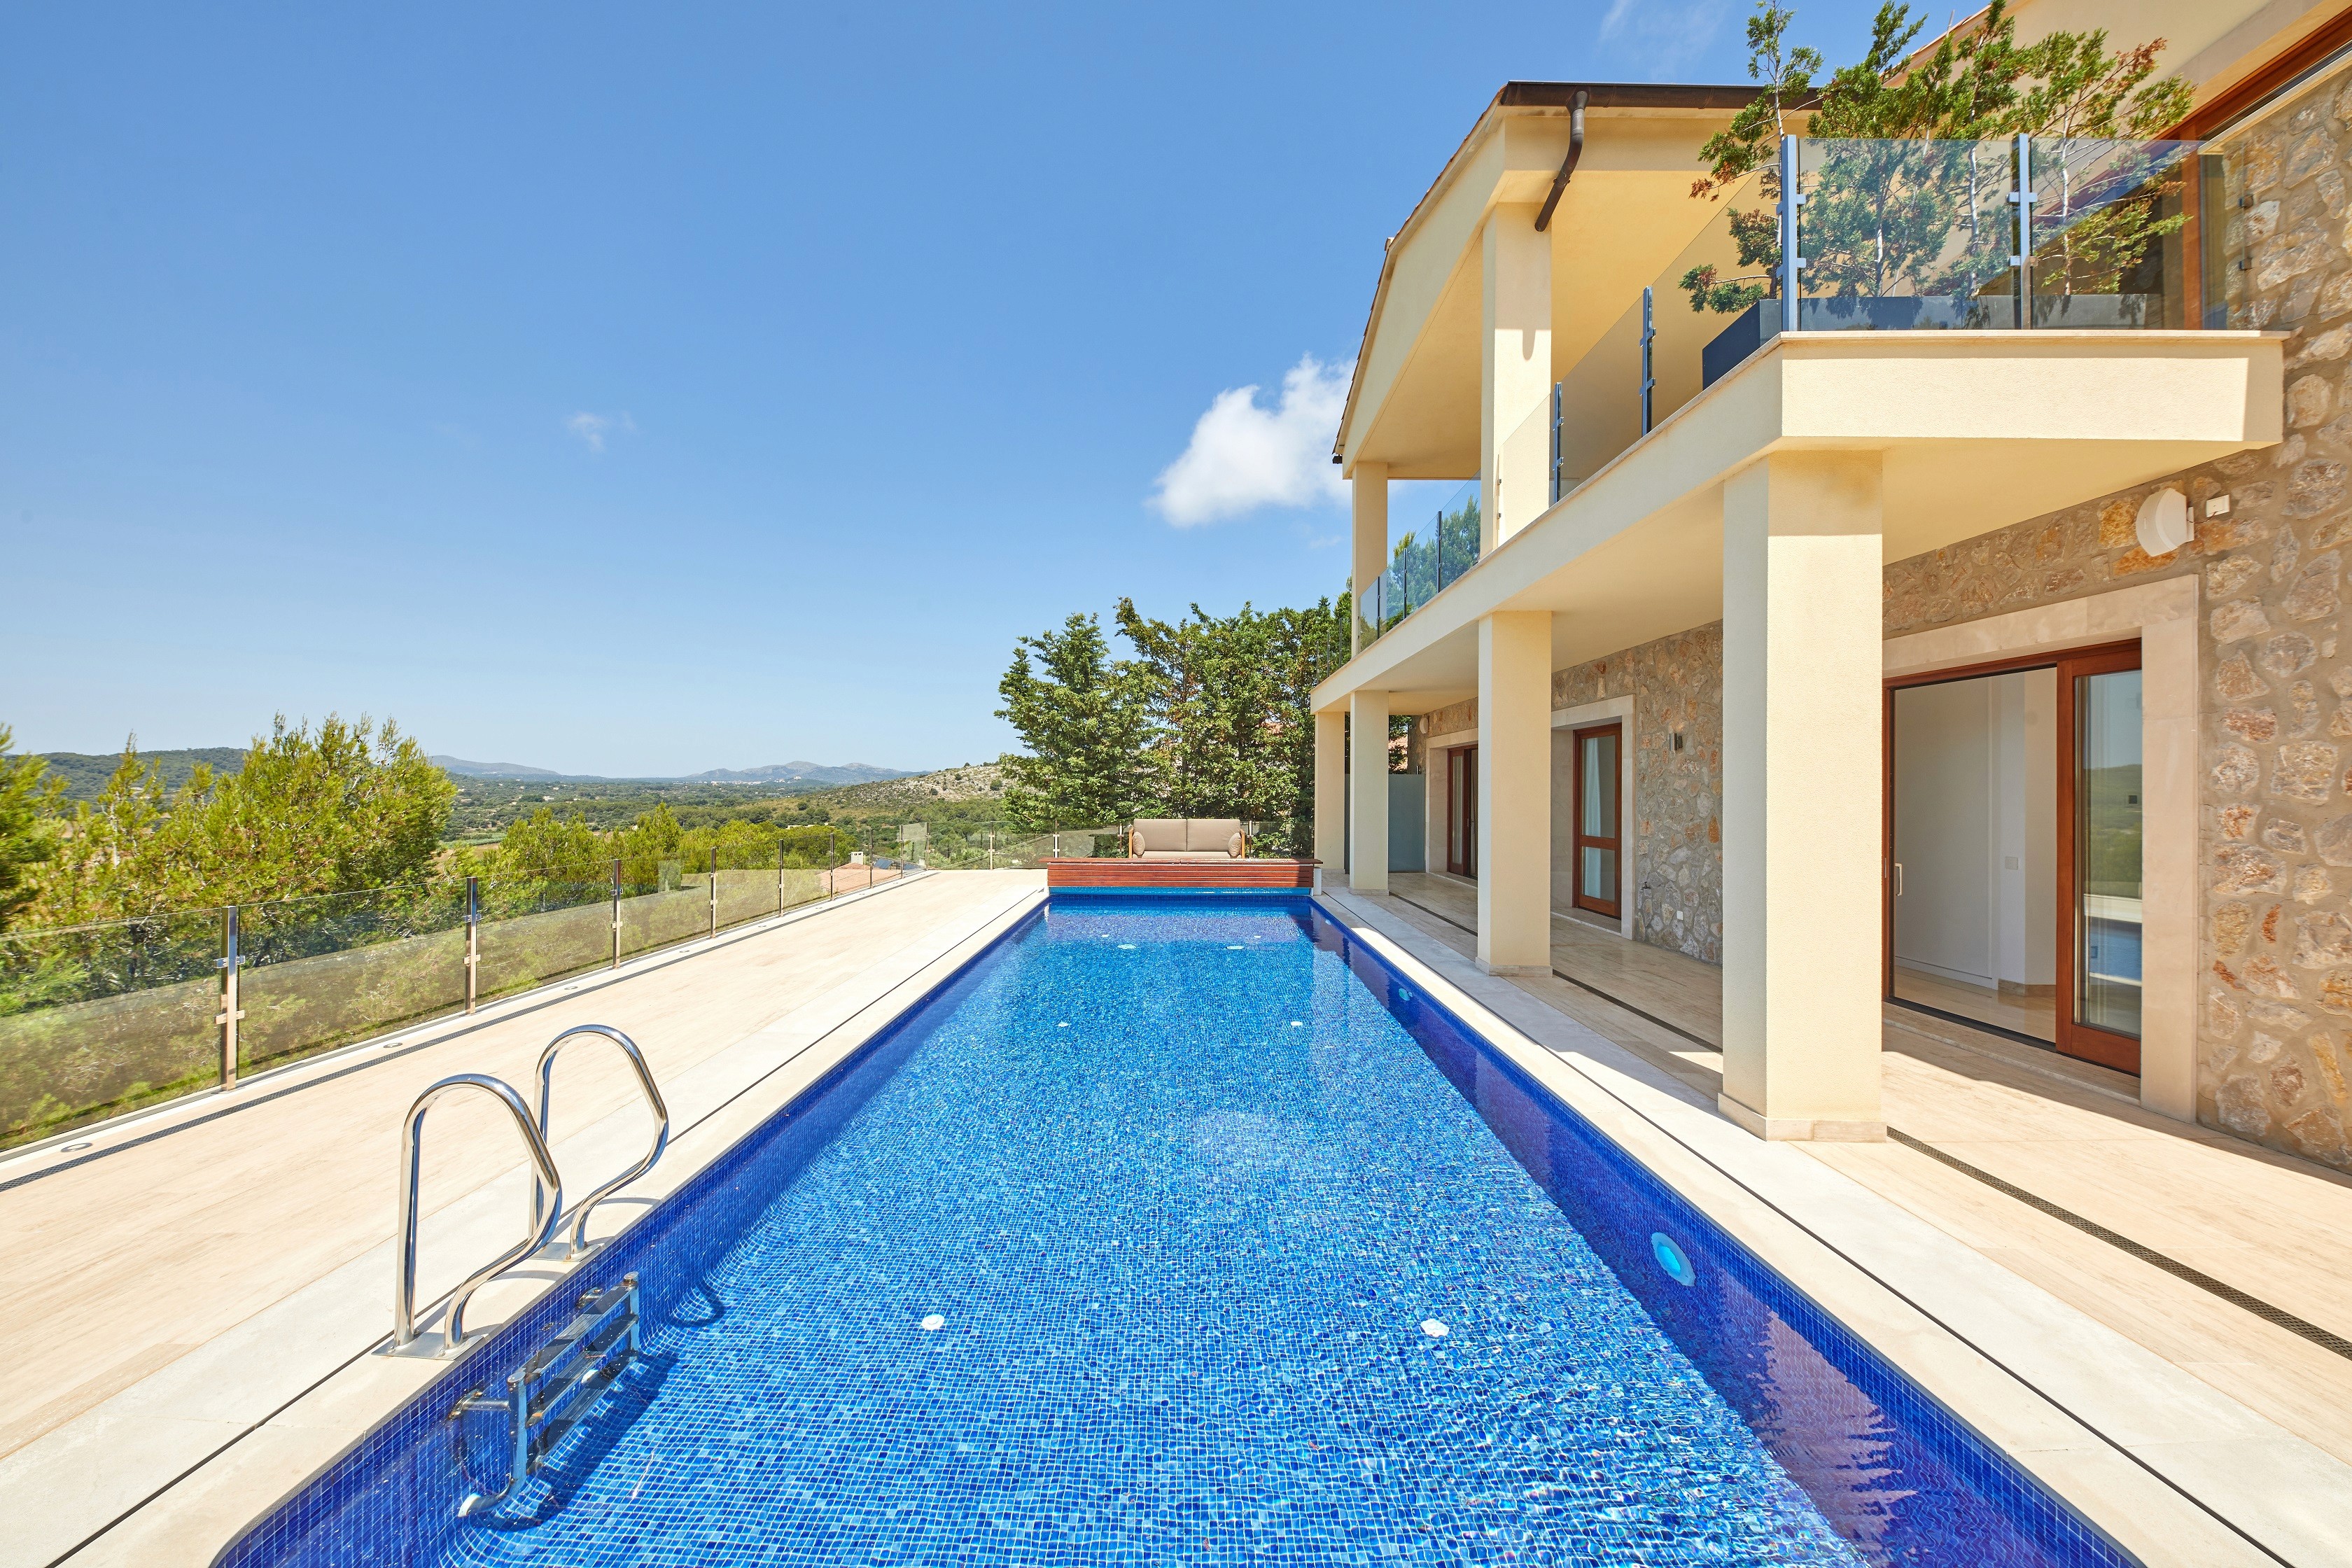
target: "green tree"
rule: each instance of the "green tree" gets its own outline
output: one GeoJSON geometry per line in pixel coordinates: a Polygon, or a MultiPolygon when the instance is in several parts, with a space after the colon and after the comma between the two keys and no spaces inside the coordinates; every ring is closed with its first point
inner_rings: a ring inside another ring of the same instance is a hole
{"type": "Polygon", "coordinates": [[[216,774],[200,765],[180,789],[167,796],[157,771],[142,765],[132,741],[101,795],[57,823],[57,854],[40,880],[33,915],[41,924],[65,924],[184,909],[423,883],[435,868],[456,789],[417,744],[387,721],[380,731],[364,716],[354,725],[331,715],[315,731],[278,719],[269,736],[256,738],[236,773],[216,774]]]}
{"type": "Polygon", "coordinates": [[[1137,667],[1112,658],[1096,616],[1073,613],[1060,630],[1018,638],[1012,665],[999,683],[1004,706],[996,712],[1021,734],[1027,753],[1005,759],[1012,782],[1004,795],[1007,813],[1017,825],[1034,833],[1066,826],[1102,826],[1129,821],[1144,804],[1145,750],[1151,738],[1151,726],[1137,667]]]}
{"type": "Polygon", "coordinates": [[[54,857],[54,841],[47,817],[54,812],[61,780],[43,785],[44,760],[37,755],[13,755],[13,731],[0,723],[0,930],[35,899],[34,872],[54,857]]]}
{"type": "Polygon", "coordinates": [[[1155,794],[1173,814],[1192,816],[1236,816],[1255,822],[1263,847],[1297,851],[1307,843],[1313,806],[1313,689],[1349,657],[1349,612],[1344,603],[1325,599],[1309,610],[1283,608],[1262,613],[1246,604],[1232,616],[1211,617],[1195,604],[1189,617],[1171,624],[1144,616],[1122,598],[1116,617],[1149,675],[1148,697],[1158,734],[1152,752],[1155,794]]]}

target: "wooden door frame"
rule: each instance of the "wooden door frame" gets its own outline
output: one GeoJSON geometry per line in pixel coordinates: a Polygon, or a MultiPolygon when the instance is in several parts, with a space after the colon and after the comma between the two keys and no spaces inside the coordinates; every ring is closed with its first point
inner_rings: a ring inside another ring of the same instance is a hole
{"type": "Polygon", "coordinates": [[[1477,747],[1475,742],[1444,748],[1446,760],[1447,800],[1445,870],[1451,875],[1476,880],[1476,837],[1477,747]],[[1464,828],[1458,836],[1462,852],[1458,859],[1454,853],[1457,823],[1464,828]],[[1461,768],[1458,781],[1456,769],[1457,760],[1461,768]]]}
{"type": "Polygon", "coordinates": [[[1622,787],[1624,733],[1624,720],[1614,718],[1570,728],[1572,780],[1570,849],[1571,868],[1571,907],[1622,921],[1624,866],[1622,828],[1625,805],[1622,787]],[[1586,737],[1606,733],[1614,734],[1618,750],[1611,769],[1614,834],[1605,842],[1614,859],[1616,897],[1605,903],[1588,898],[1583,889],[1582,852],[1588,840],[1584,831],[1586,773],[1582,746],[1586,737]]]}
{"type": "Polygon", "coordinates": [[[2056,851],[2059,877],[2057,993],[2057,1027],[2061,1052],[2137,1075],[2140,1063],[2140,1040],[2075,1022],[2077,984],[2076,957],[2082,946],[2079,887],[2081,845],[2078,841],[2077,763],[2081,753],[2081,718],[2075,700],[2075,684],[2084,677],[2141,668],[2141,650],[2137,640],[2126,646],[2084,650],[2071,657],[2059,672],[2056,729],[2060,755],[2056,851]]]}
{"type": "Polygon", "coordinates": [[[1911,1007],[1894,994],[1895,806],[1895,694],[1903,689],[2042,668],[2054,670],[2057,690],[2054,732],[2056,799],[2054,959],[2056,1051],[2135,1075],[2139,1071],[2141,1041],[2075,1023],[2074,956],[2080,935],[2076,926],[2075,779],[2078,752],[2074,692],[2075,677],[2142,668],[2141,639],[2136,637],[2095,646],[2022,653],[1986,661],[1887,677],[1883,681],[1882,737],[1882,999],[1911,1007]]]}

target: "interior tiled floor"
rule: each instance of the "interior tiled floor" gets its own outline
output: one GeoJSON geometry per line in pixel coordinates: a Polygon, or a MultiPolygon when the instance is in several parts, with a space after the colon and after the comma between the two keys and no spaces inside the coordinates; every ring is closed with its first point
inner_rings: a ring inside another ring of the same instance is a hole
{"type": "Polygon", "coordinates": [[[1895,973],[1894,994],[1898,998],[2046,1041],[2055,1041],[2055,996],[2012,995],[1897,963],[1895,973]]]}
{"type": "MultiPolygon", "coordinates": [[[[1890,1125],[1913,1139],[2342,1337],[2352,1340],[2352,1178],[2140,1109],[2137,1079],[1906,1009],[1891,1006],[1885,1015],[1885,1105],[1890,1125]]],[[[1798,1146],[2347,1462],[2352,1462],[2352,1362],[1900,1142],[1798,1146]]],[[[1554,921],[1553,976],[1517,979],[1521,988],[1658,1065],[1711,1099],[1720,1090],[1720,977],[1715,966],[1560,917],[1554,921]]],[[[1474,950],[1475,887],[1444,875],[1392,874],[1391,902],[1403,919],[1461,952],[1474,950]]]]}

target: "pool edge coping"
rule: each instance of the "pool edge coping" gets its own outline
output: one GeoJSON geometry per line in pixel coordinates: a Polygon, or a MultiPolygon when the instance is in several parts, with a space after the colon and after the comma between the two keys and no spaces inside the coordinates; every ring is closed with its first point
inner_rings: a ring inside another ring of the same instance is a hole
{"type": "Polygon", "coordinates": [[[1383,910],[1365,895],[1326,888],[1317,904],[1496,1051],[1696,1207],[2080,1516],[2152,1568],[2231,1563],[2352,1564],[2352,1544],[2326,1521],[2352,1516],[2352,1468],[1829,1165],[1748,1134],[1672,1075],[1383,910]],[[2068,1379],[2028,1376],[2053,1358],[2053,1342],[2087,1349],[2068,1379]],[[2183,1439],[2211,1416],[2223,1436],[2183,1439]],[[2169,1417],[2161,1436],[2148,1426],[2158,1412],[2169,1417]],[[2065,1383],[2063,1400],[2042,1385],[2065,1383]]]}

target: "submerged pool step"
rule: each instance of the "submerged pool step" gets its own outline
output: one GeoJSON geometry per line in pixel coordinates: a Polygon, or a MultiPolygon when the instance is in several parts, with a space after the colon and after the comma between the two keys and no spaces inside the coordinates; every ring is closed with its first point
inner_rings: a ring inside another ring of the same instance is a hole
{"type": "Polygon", "coordinates": [[[510,1416],[510,1466],[507,1483],[495,1493],[469,1493],[460,1505],[460,1516],[471,1516],[496,1505],[537,1469],[560,1438],[594,1406],[600,1383],[605,1387],[641,1349],[639,1278],[634,1271],[614,1286],[583,1294],[573,1317],[508,1378],[505,1398],[488,1397],[487,1385],[476,1386],[450,1410],[451,1421],[478,1412],[499,1411],[510,1416]]]}

